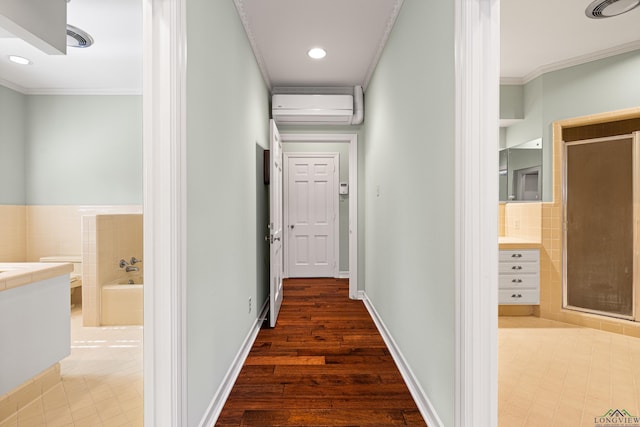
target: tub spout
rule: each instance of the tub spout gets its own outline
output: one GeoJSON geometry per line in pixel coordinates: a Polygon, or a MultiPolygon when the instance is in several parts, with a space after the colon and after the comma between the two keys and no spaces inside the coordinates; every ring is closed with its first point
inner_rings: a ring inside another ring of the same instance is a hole
{"type": "Polygon", "coordinates": [[[125,269],[126,272],[139,271],[139,268],[135,266],[127,265],[125,269]]]}

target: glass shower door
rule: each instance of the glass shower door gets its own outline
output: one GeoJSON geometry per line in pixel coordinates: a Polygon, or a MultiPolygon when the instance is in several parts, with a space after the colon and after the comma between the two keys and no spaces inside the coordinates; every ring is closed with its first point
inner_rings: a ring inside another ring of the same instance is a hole
{"type": "Polygon", "coordinates": [[[565,143],[564,150],[564,270],[564,306],[569,308],[623,318],[633,318],[635,270],[634,242],[635,230],[636,171],[637,163],[635,159],[637,152],[633,136],[628,135],[565,143]]]}

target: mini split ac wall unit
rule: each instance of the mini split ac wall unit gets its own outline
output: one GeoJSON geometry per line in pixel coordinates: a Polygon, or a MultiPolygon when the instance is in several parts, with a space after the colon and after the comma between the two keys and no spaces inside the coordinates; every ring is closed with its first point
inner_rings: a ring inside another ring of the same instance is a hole
{"type": "Polygon", "coordinates": [[[352,124],[354,103],[352,95],[320,95],[298,94],[277,94],[272,96],[272,114],[274,121],[278,124],[307,125],[332,124],[333,125],[347,125],[352,124]]]}

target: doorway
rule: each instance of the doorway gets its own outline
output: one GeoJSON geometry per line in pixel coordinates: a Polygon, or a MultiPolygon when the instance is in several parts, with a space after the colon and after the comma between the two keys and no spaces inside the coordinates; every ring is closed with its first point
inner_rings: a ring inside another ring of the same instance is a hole
{"type": "Polygon", "coordinates": [[[340,160],[339,153],[285,153],[283,189],[284,199],[284,265],[285,277],[308,277],[338,277],[338,263],[340,248],[339,222],[339,182],[340,160]]]}
{"type": "Polygon", "coordinates": [[[358,225],[358,137],[357,133],[347,134],[302,134],[288,133],[286,131],[281,133],[284,150],[290,152],[339,152],[341,171],[339,180],[348,183],[348,195],[341,195],[339,200],[339,214],[341,218],[339,222],[339,233],[342,237],[340,242],[338,266],[338,278],[349,278],[349,295],[351,299],[362,299],[364,293],[358,289],[358,236],[359,232],[358,225]]]}

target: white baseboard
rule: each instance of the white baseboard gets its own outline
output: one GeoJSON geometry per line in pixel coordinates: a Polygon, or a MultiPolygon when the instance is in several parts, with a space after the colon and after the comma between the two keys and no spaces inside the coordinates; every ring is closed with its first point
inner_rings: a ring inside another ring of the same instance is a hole
{"type": "Polygon", "coordinates": [[[350,272],[348,271],[339,271],[338,278],[341,279],[346,279],[350,278],[350,272]]]}
{"type": "Polygon", "coordinates": [[[214,426],[235,383],[245,361],[259,332],[268,310],[269,300],[267,299],[261,309],[260,313],[256,319],[242,345],[234,359],[220,386],[214,396],[199,424],[199,427],[210,427],[214,426]]]}
{"type": "Polygon", "coordinates": [[[372,303],[364,291],[359,291],[362,295],[362,299],[365,305],[391,353],[394,360],[417,405],[419,410],[427,425],[434,427],[443,427],[444,425],[436,412],[427,395],[420,385],[401,352],[372,303]]]}

